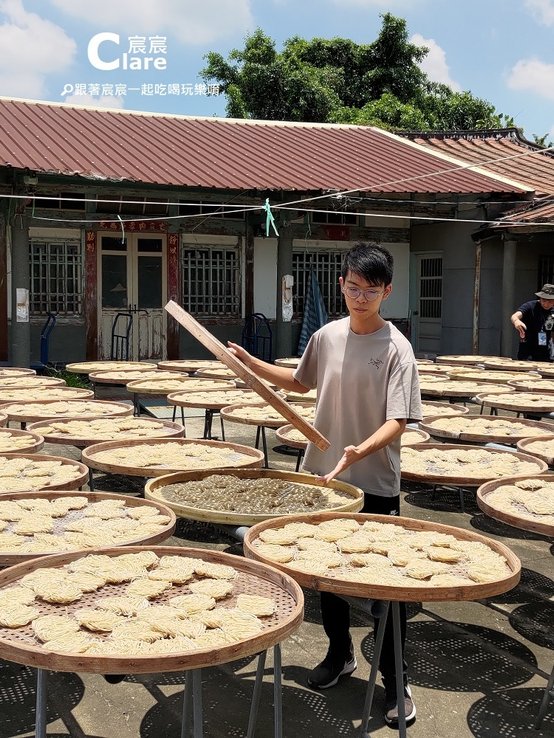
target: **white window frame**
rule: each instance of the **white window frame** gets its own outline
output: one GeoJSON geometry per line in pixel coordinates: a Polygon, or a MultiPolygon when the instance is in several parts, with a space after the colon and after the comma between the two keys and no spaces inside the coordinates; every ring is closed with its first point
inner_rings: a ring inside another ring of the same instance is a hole
{"type": "Polygon", "coordinates": [[[30,275],[30,317],[43,317],[51,313],[63,318],[80,318],[83,314],[84,286],[84,252],[81,238],[59,238],[47,237],[32,237],[29,243],[30,275]],[[71,280],[74,284],[74,290],[70,293],[67,286],[71,280]],[[41,282],[40,290],[35,289],[35,280],[41,282]],[[44,247],[44,254],[36,252],[40,246],[44,247]]]}
{"type": "Polygon", "coordinates": [[[242,306],[244,301],[243,288],[243,256],[239,238],[222,236],[195,236],[194,240],[184,235],[181,246],[181,290],[183,307],[193,315],[200,317],[231,318],[238,319],[242,318],[242,306]]]}

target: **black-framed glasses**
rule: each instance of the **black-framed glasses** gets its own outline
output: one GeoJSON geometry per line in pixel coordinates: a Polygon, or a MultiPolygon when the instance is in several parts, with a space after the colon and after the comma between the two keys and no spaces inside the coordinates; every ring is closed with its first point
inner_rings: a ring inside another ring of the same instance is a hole
{"type": "Polygon", "coordinates": [[[356,300],[362,295],[366,301],[373,301],[379,297],[385,291],[376,288],[372,288],[365,290],[355,287],[351,286],[343,287],[343,292],[350,298],[356,300]]]}

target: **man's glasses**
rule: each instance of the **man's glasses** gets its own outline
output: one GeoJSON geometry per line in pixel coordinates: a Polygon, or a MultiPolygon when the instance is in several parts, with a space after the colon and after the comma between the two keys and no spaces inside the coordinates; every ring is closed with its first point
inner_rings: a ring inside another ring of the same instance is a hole
{"type": "Polygon", "coordinates": [[[343,288],[343,292],[350,298],[354,300],[358,299],[362,294],[366,301],[373,301],[383,294],[383,290],[375,289],[371,289],[363,290],[356,287],[349,286],[343,288]]]}

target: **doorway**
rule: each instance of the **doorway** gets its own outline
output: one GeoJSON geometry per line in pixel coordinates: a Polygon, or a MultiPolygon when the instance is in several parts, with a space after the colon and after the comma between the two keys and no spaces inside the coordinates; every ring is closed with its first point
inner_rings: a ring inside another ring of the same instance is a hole
{"type": "Polygon", "coordinates": [[[442,316],[442,296],[443,256],[436,253],[419,253],[415,254],[417,304],[413,313],[414,318],[412,330],[414,350],[419,353],[439,354],[441,350],[442,316]]]}
{"type": "Polygon", "coordinates": [[[167,301],[166,258],[166,236],[157,234],[128,234],[123,241],[119,236],[99,234],[98,265],[98,321],[99,359],[111,358],[112,330],[117,314],[128,313],[127,321],[131,322],[128,345],[128,358],[135,361],[166,358],[166,315],[163,307],[167,301]]]}

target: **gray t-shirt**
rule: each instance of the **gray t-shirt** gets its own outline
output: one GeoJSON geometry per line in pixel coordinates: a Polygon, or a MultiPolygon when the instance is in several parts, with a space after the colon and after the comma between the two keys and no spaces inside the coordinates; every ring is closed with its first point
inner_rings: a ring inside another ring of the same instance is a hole
{"type": "MultiPolygon", "coordinates": [[[[331,443],[330,448],[323,452],[310,442],[302,467],[318,475],[326,474],[334,468],[341,457],[346,446],[359,444],[370,436],[388,419],[420,420],[422,416],[417,366],[411,345],[395,326],[388,322],[376,332],[365,335],[354,334],[350,329],[350,317],[328,323],[311,337],[294,376],[304,387],[317,388],[317,401],[314,425],[331,443]]],[[[339,475],[340,479],[362,488],[365,492],[385,497],[396,496],[400,490],[400,437],[389,445],[354,464],[339,475]]]]}

